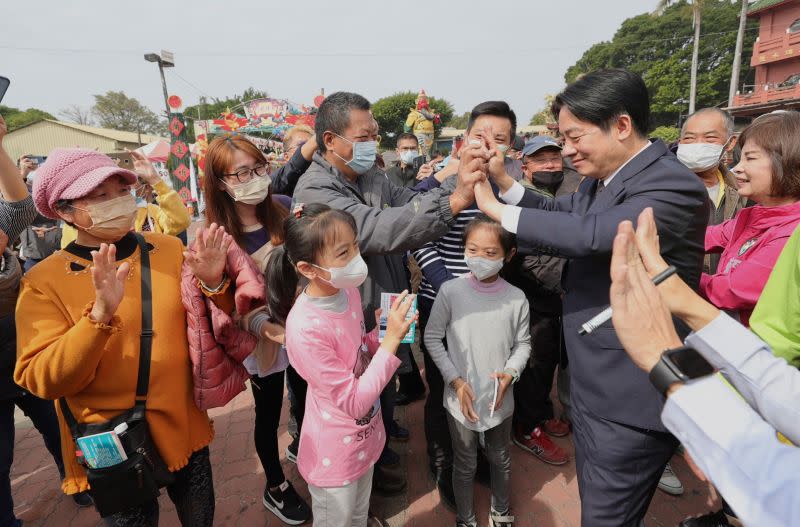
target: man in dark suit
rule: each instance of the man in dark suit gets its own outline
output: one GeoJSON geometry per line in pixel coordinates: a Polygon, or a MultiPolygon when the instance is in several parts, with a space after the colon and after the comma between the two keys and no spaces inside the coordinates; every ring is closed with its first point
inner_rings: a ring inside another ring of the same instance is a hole
{"type": "Polygon", "coordinates": [[[686,282],[697,288],[703,262],[705,229],[708,216],[708,195],[699,179],[680,163],[660,140],[651,143],[647,138],[650,105],[646,87],[640,76],[623,70],[603,70],[586,75],[556,97],[552,109],[565,140],[563,154],[585,178],[575,194],[553,199],[524,189],[504,172],[488,133],[485,140],[488,173],[501,190],[502,205],[484,182],[475,186],[479,208],[516,234],[521,252],[532,251],[569,258],[564,279],[564,331],[572,378],[572,412],[583,525],[594,527],[634,527],[641,524],[663,470],[677,444],[659,420],[664,400],[624,352],[610,321],[586,336],[578,335],[579,327],[609,304],[609,267],[613,240],[621,220],[635,220],[644,208],[653,207],[658,227],[662,254],[686,282]]]}

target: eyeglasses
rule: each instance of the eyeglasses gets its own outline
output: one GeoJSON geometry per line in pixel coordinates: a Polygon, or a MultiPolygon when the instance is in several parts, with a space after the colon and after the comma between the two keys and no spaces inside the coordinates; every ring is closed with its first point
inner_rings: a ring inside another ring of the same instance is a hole
{"type": "Polygon", "coordinates": [[[271,172],[268,165],[260,164],[250,168],[244,168],[240,169],[234,173],[227,174],[223,174],[224,177],[236,177],[239,183],[245,183],[249,181],[254,177],[263,177],[271,172]]]}

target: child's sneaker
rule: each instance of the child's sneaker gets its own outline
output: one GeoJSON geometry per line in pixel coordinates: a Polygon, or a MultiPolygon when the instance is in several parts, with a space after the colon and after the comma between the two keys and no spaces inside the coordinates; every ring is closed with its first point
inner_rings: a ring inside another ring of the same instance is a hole
{"type": "Polygon", "coordinates": [[[308,506],[300,497],[289,482],[286,479],[275,491],[271,491],[268,486],[263,495],[263,505],[283,522],[290,525],[299,525],[308,521],[311,516],[308,506]]]}
{"type": "Polygon", "coordinates": [[[513,527],[514,516],[510,515],[510,510],[506,510],[505,512],[499,513],[492,508],[489,517],[489,527],[513,527]]]}

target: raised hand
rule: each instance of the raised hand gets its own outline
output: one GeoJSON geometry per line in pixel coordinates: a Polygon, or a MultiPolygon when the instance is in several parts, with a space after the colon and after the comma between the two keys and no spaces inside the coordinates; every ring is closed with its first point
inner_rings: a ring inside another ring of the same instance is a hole
{"type": "Polygon", "coordinates": [[[161,177],[152,164],[141,152],[128,150],[127,151],[133,159],[133,167],[138,176],[142,178],[145,182],[151,186],[161,180],[161,177]]]}
{"type": "Polygon", "coordinates": [[[495,411],[502,406],[502,403],[508,387],[512,384],[513,380],[513,376],[507,373],[503,372],[494,372],[489,377],[498,379],[499,383],[497,399],[493,409],[495,411]]]}
{"type": "Polygon", "coordinates": [[[195,242],[192,247],[183,253],[186,262],[197,279],[208,288],[214,289],[221,284],[227,259],[227,252],[234,239],[226,233],[224,228],[213,223],[206,229],[202,229],[198,231],[195,242]]]}
{"type": "Polygon", "coordinates": [[[498,146],[494,138],[493,128],[490,126],[481,131],[481,136],[483,141],[490,156],[487,160],[487,174],[496,185],[504,192],[508,190],[514,183],[514,180],[507,173],[505,167],[505,154],[499,150],[498,146]]]}
{"type": "Polygon", "coordinates": [[[433,167],[431,163],[424,163],[420,168],[415,179],[419,180],[423,180],[433,174],[433,167]]]}
{"type": "Polygon", "coordinates": [[[117,269],[116,264],[116,246],[103,243],[98,250],[91,252],[93,264],[91,268],[92,281],[95,291],[95,300],[90,316],[94,321],[106,324],[110,321],[118,308],[124,296],[124,287],[130,268],[129,262],[124,262],[117,269]]]}
{"type": "Polygon", "coordinates": [[[407,315],[412,305],[412,295],[409,295],[408,291],[404,290],[395,300],[392,305],[387,316],[387,327],[382,344],[383,348],[391,353],[395,353],[398,346],[409,330],[411,326],[418,318],[418,313],[407,319],[407,315]]]}
{"type": "Polygon", "coordinates": [[[504,205],[498,201],[488,180],[485,180],[475,185],[474,189],[475,197],[479,208],[488,216],[496,221],[501,222],[504,205]]]}

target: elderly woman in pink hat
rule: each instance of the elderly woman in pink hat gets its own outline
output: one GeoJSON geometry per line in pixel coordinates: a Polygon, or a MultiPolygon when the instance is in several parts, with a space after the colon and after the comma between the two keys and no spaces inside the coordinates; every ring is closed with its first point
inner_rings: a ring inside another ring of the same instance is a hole
{"type": "MultiPolygon", "coordinates": [[[[15,381],[33,394],[46,399],[60,399],[57,405],[66,475],[62,486],[67,495],[89,490],[108,525],[157,525],[159,513],[157,495],[159,486],[165,486],[183,526],[212,526],[214,498],[208,446],[214,435],[209,416],[194,405],[184,309],[181,299],[181,272],[184,259],[209,297],[224,304],[228,281],[224,274],[225,256],[232,239],[214,224],[200,233],[193,251],[187,252],[178,238],[160,234],[131,232],[137,207],[131,189],[138,175],[117,166],[108,156],[85,149],[56,149],[38,171],[33,191],[37,209],[46,217],[63,220],[77,229],[77,239],[33,268],[23,280],[17,308],[18,349],[15,381]],[[134,492],[111,485],[89,485],[104,473],[117,471],[140,459],[135,448],[126,461],[98,471],[103,461],[80,447],[82,432],[112,425],[126,452],[127,415],[137,408],[142,409],[154,450],[140,452],[155,476],[149,493],[143,491],[142,472],[134,492]],[[136,395],[143,384],[139,378],[146,361],[140,362],[140,351],[151,349],[145,396],[136,395]]],[[[136,171],[150,171],[154,168],[141,156],[134,154],[136,171]]]]}

